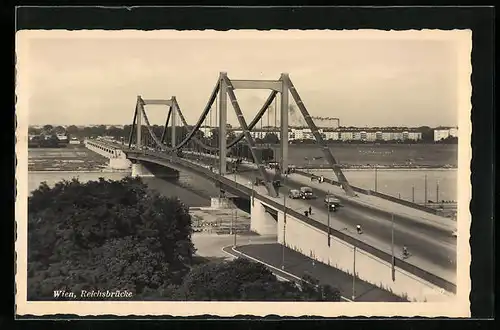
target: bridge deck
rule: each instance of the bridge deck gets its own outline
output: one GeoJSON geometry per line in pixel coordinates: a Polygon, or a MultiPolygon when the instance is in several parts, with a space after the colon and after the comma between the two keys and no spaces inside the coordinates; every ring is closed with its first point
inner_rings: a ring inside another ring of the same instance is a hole
{"type": "MultiPolygon", "coordinates": [[[[399,217],[394,226],[394,240],[395,246],[396,256],[400,256],[403,245],[408,247],[412,255],[407,262],[447,280],[452,283],[456,283],[456,241],[448,234],[435,228],[428,228],[429,224],[419,224],[419,221],[409,221],[399,217]]],[[[391,253],[391,221],[381,215],[359,207],[346,206],[335,213],[330,213],[330,227],[336,230],[343,230],[346,234],[387,253],[391,253]],[[356,224],[361,224],[365,232],[359,236],[355,231],[356,224]]],[[[310,218],[314,223],[328,224],[328,214],[323,203],[323,195],[316,200],[309,201],[286,199],[287,209],[302,214],[309,206],[313,206],[313,213],[310,218]]],[[[209,160],[205,162],[187,157],[180,158],[170,157],[164,153],[148,151],[142,156],[146,162],[150,158],[166,159],[160,162],[173,165],[178,162],[181,167],[189,164],[189,167],[203,169],[196,172],[208,174],[217,180],[218,175],[213,170],[210,174],[208,170],[211,165],[209,160]]],[[[252,182],[256,174],[251,168],[250,171],[224,175],[225,181],[234,182],[244,186],[248,193],[252,187],[252,182]]],[[[301,175],[292,174],[285,184],[288,190],[294,183],[296,187],[301,185],[314,186],[318,191],[318,184],[301,175]]],[[[283,205],[283,192],[279,198],[271,198],[267,193],[267,189],[263,186],[253,186],[255,193],[264,199],[283,205]]],[[[319,185],[324,191],[337,188],[339,193],[344,193],[339,188],[329,184],[323,183],[319,185]]],[[[244,165],[250,168],[254,165],[244,165]]],[[[427,216],[433,215],[422,212],[427,216]]],[[[398,208],[403,207],[396,203],[398,208]]]]}
{"type": "MultiPolygon", "coordinates": [[[[352,202],[367,207],[376,209],[397,215],[411,218],[416,221],[432,224],[444,230],[450,231],[450,234],[456,230],[456,221],[448,218],[433,214],[417,209],[378,197],[359,193],[357,197],[350,197],[346,195],[343,189],[338,186],[326,183],[319,183],[316,181],[312,181],[304,175],[298,174],[290,174],[287,180],[291,180],[301,184],[304,186],[309,186],[324,193],[328,191],[352,202]]],[[[244,162],[244,166],[249,168],[256,169],[255,164],[248,162],[244,162]]],[[[205,157],[212,158],[216,156],[211,155],[201,154],[205,157]]],[[[267,171],[272,175],[273,171],[267,171]]],[[[193,155],[200,154],[192,152],[193,155]]],[[[199,164],[204,166],[207,164],[199,164]]]]}
{"type": "MultiPolygon", "coordinates": [[[[435,239],[415,230],[399,225],[395,225],[395,254],[400,256],[404,244],[412,251],[412,256],[405,261],[426,270],[451,282],[456,283],[456,248],[453,244],[435,239]]],[[[346,209],[342,209],[337,212],[330,212],[330,227],[336,230],[343,231],[350,236],[362,241],[387,253],[391,253],[391,232],[390,225],[385,220],[374,217],[370,217],[371,226],[367,221],[361,221],[361,217],[357,218],[351,214],[347,214],[346,209]],[[364,233],[360,236],[356,231],[357,223],[363,223],[364,233]]],[[[273,201],[282,205],[286,202],[286,207],[302,214],[311,206],[313,213],[310,218],[320,223],[327,225],[328,221],[328,213],[325,207],[321,207],[322,199],[316,201],[286,198],[285,202],[283,191],[278,198],[267,196],[267,189],[263,186],[252,186],[256,194],[262,195],[273,201]]],[[[251,177],[239,174],[228,174],[224,177],[252,189],[251,177]]]]}

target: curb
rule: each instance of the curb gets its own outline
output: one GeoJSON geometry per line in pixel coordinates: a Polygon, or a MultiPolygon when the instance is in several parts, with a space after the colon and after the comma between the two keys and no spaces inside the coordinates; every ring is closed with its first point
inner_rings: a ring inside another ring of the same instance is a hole
{"type": "MultiPolygon", "coordinates": [[[[301,278],[295,275],[264,262],[258,259],[236,250],[234,246],[229,245],[225,247],[221,248],[222,252],[231,255],[234,257],[236,257],[230,253],[225,251],[224,249],[229,247],[231,246],[231,250],[236,253],[245,257],[251,260],[262,264],[274,270],[282,273],[298,280],[302,280],[301,278]]],[[[345,297],[341,296],[341,300],[343,300],[349,302],[353,302],[353,300],[351,300],[345,297]]],[[[284,279],[284,278],[280,276],[275,274],[276,276],[281,278],[284,279]]]]}

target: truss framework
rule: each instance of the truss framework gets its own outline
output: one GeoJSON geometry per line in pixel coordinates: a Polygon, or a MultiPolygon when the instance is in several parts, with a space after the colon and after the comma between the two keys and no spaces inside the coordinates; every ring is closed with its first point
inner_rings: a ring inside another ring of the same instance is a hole
{"type": "Polygon", "coordinates": [[[278,80],[239,80],[229,79],[226,72],[221,72],[207,104],[202,114],[192,129],[180,143],[175,144],[175,128],[177,115],[185,127],[189,126],[182,113],[175,97],[168,100],[144,99],[138,96],[135,110],[133,123],[129,139],[129,148],[131,144],[135,127],[137,148],[142,147],[141,134],[142,120],[145,120],[147,128],[155,143],[165,151],[175,151],[181,149],[191,140],[208,150],[219,151],[219,174],[224,175],[227,171],[227,150],[244,138],[250,149],[256,165],[270,195],[274,197],[278,196],[278,192],[264,166],[257,150],[256,144],[250,132],[268,109],[279,92],[281,102],[280,121],[281,125],[280,138],[280,167],[281,173],[288,168],[288,145],[289,94],[291,95],[324,155],[346,193],[351,196],[356,196],[331,151],[324,141],[319,131],[287,73],[282,73],[278,80]],[[235,94],[235,89],[264,89],[271,90],[271,93],[261,109],[249,124],[245,120],[235,94]],[[218,95],[219,99],[218,105],[219,117],[219,147],[207,146],[195,136],[213,105],[218,95]],[[150,126],[144,106],[149,104],[164,105],[169,106],[165,127],[160,140],[156,136],[150,126]],[[227,101],[228,97],[236,115],[240,126],[243,131],[236,139],[228,144],[226,140],[227,132],[227,101]],[[165,144],[166,129],[171,121],[171,143],[170,147],[165,144]]]}

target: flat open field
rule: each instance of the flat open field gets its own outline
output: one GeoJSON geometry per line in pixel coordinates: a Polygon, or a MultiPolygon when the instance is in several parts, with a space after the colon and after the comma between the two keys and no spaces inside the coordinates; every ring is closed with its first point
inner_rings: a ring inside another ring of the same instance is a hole
{"type": "MultiPolygon", "coordinates": [[[[336,145],[331,145],[330,149],[339,163],[353,165],[384,165],[388,166],[393,165],[430,166],[440,167],[445,166],[456,167],[458,159],[458,146],[449,144],[416,144],[412,145],[400,144],[383,145],[347,144],[340,144],[336,145]]],[[[317,164],[326,164],[323,153],[318,146],[310,145],[290,145],[289,150],[289,162],[296,165],[317,164]]]]}
{"type": "Polygon", "coordinates": [[[83,147],[72,147],[68,148],[35,148],[29,149],[28,156],[28,171],[82,171],[97,170],[106,168],[109,161],[108,159],[83,147]]]}

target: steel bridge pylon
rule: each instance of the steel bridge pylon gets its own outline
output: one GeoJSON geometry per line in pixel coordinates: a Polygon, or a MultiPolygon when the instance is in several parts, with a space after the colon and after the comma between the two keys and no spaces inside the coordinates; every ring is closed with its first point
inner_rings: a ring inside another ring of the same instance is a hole
{"type": "Polygon", "coordinates": [[[168,100],[146,100],[138,95],[132,128],[129,139],[129,148],[131,144],[135,126],[136,130],[136,144],[138,149],[142,147],[141,129],[143,118],[146,126],[155,143],[164,151],[176,151],[182,149],[189,141],[193,141],[206,150],[217,152],[219,161],[219,174],[224,176],[227,172],[227,151],[244,139],[248,146],[270,196],[274,197],[278,196],[277,188],[274,184],[263,163],[260,156],[256,151],[257,147],[255,141],[250,133],[278,95],[280,96],[280,159],[279,166],[281,173],[287,170],[289,165],[288,153],[289,141],[289,95],[293,99],[328,162],[346,193],[351,196],[355,194],[328,146],[323,140],[322,136],[305,106],[287,73],[282,73],[278,80],[241,80],[229,79],[226,72],[220,72],[219,77],[206,106],[196,124],[181,142],[175,143],[176,134],[175,129],[177,116],[185,127],[189,126],[184,117],[175,96],[168,100]],[[271,93],[252,121],[248,124],[244,117],[235,94],[235,89],[258,89],[271,90],[271,93]],[[208,146],[197,138],[196,134],[217,98],[219,115],[219,147],[208,146]],[[165,127],[161,139],[157,138],[151,129],[144,106],[149,104],[159,104],[169,106],[165,127]],[[227,143],[227,118],[228,98],[234,110],[240,126],[243,132],[231,142],[227,143]],[[165,134],[170,119],[171,123],[171,146],[164,144],[165,134]]]}

